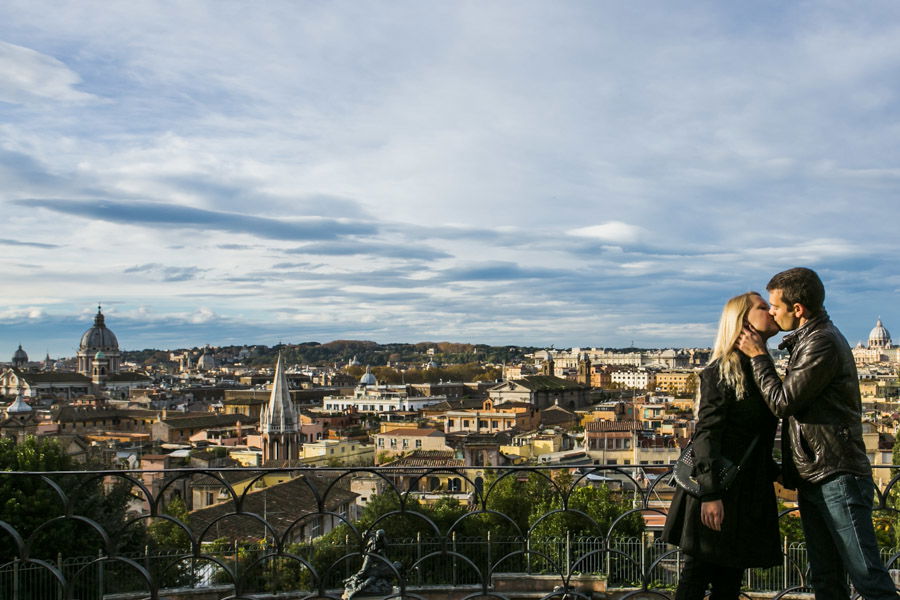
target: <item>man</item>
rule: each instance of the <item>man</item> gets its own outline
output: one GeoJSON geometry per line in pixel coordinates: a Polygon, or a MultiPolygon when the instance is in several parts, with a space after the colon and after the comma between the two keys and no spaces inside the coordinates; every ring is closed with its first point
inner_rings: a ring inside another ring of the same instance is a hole
{"type": "Polygon", "coordinates": [[[865,600],[898,599],[897,593],[889,574],[880,560],[872,522],[874,487],[862,437],[861,408],[857,371],[849,345],[824,310],[825,289],[817,274],[808,268],[795,268],[776,274],[768,284],[770,311],[781,330],[790,331],[779,347],[788,349],[790,357],[784,380],[780,379],[761,337],[749,327],[745,327],[737,343],[739,349],[751,358],[754,377],[766,403],[775,415],[782,418],[783,477],[785,486],[798,489],[798,499],[816,600],[849,599],[846,574],[865,600]]]}

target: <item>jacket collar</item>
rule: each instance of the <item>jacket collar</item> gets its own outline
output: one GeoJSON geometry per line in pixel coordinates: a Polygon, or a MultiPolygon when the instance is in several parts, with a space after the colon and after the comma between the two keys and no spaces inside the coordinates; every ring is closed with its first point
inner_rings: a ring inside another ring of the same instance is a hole
{"type": "Polygon", "coordinates": [[[781,349],[786,349],[790,352],[796,344],[812,332],[817,330],[830,322],[830,318],[824,308],[821,314],[809,320],[802,326],[784,337],[778,348],[781,349]]]}

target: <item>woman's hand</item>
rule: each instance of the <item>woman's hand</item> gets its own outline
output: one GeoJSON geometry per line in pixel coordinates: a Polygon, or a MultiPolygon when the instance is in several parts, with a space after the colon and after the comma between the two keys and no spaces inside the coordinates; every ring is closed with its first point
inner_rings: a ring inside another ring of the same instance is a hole
{"type": "Polygon", "coordinates": [[[701,507],[701,522],[707,527],[716,531],[720,531],[724,517],[724,506],[721,500],[702,502],[701,507]]]}

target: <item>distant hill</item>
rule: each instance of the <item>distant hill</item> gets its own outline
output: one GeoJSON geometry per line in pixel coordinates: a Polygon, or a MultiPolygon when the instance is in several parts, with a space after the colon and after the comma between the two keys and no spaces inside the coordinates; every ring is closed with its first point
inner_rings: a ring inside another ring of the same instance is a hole
{"type": "MultiPolygon", "coordinates": [[[[249,366],[272,366],[278,352],[282,352],[288,364],[300,364],[328,366],[335,364],[345,365],[355,356],[361,365],[382,366],[389,364],[420,364],[433,360],[440,364],[490,363],[499,364],[504,362],[511,363],[524,359],[524,355],[542,349],[537,347],[505,346],[443,342],[392,343],[384,344],[363,340],[336,340],[325,343],[311,341],[295,344],[281,344],[271,347],[256,345],[247,347],[250,355],[241,362],[249,366]],[[429,349],[433,349],[433,354],[428,354],[429,349]]],[[[138,351],[123,351],[123,359],[141,364],[168,362],[169,351],[145,349],[138,351]]],[[[245,346],[224,346],[211,349],[220,364],[238,355],[245,346]]],[[[202,352],[203,348],[185,348],[171,351],[177,353],[191,350],[202,352]]]]}

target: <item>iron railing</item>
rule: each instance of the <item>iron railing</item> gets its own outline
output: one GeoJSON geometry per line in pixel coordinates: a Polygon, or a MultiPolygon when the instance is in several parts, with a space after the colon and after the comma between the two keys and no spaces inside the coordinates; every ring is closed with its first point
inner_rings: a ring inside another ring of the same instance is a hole
{"type": "MultiPolygon", "coordinates": [[[[655,539],[652,515],[664,515],[671,491],[665,466],[533,466],[525,467],[425,467],[186,469],[154,471],[0,472],[0,503],[6,520],[0,520],[0,599],[119,600],[190,598],[201,591],[219,598],[341,598],[346,580],[359,571],[370,535],[381,528],[387,532],[387,542],[373,558],[384,566],[395,592],[382,596],[444,598],[450,588],[462,596],[590,598],[593,590],[618,590],[622,596],[671,598],[683,560],[678,550],[655,539]]],[[[802,540],[784,538],[784,562],[776,568],[747,570],[744,589],[777,598],[808,590],[806,555],[802,540]]],[[[900,499],[894,489],[900,474],[892,474],[877,492],[875,518],[883,544],[882,557],[888,568],[900,567],[893,529],[900,540],[900,499]]],[[[794,511],[786,508],[780,519],[795,519],[794,511]]]]}

